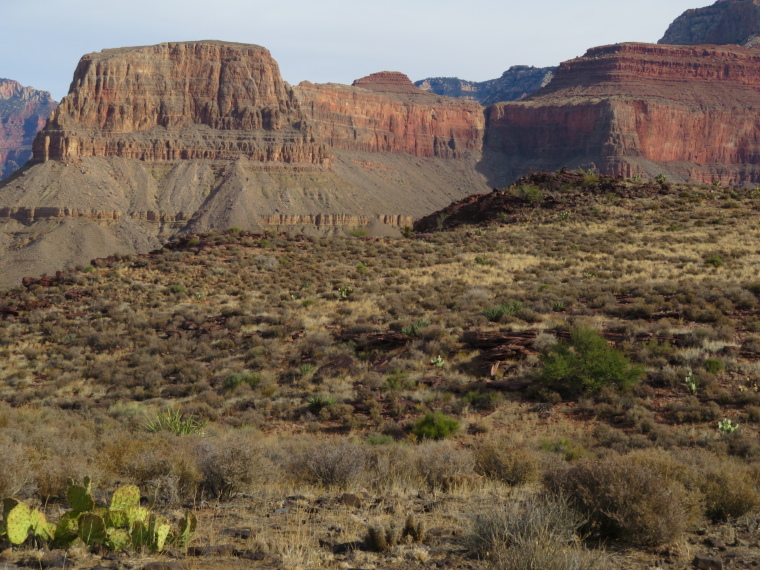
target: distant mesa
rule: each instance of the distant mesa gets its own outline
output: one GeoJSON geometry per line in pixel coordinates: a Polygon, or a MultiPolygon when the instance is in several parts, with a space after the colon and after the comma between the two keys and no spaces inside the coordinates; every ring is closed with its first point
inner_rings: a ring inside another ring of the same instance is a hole
{"type": "Polygon", "coordinates": [[[385,72],[374,73],[354,81],[352,86],[367,89],[379,93],[398,93],[415,95],[420,93],[421,90],[416,87],[414,83],[403,73],[390,71],[383,71],[385,72]]]}
{"type": "Polygon", "coordinates": [[[524,101],[498,104],[488,107],[485,148],[502,154],[505,169],[512,180],[528,170],[556,170],[564,166],[597,169],[604,174],[630,177],[640,175],[648,179],[662,173],[672,180],[686,180],[709,183],[718,180],[726,184],[754,184],[760,180],[760,115],[760,55],[757,50],[734,46],[681,46],[626,43],[590,49],[584,56],[562,63],[551,83],[524,101]]]}
{"type": "Polygon", "coordinates": [[[483,105],[489,105],[500,102],[521,100],[531,95],[549,83],[553,77],[556,67],[537,68],[530,66],[519,65],[512,67],[503,73],[500,78],[481,82],[474,82],[451,77],[445,77],[429,78],[415,82],[416,86],[425,91],[444,96],[463,98],[476,101],[483,105]]]}
{"type": "Polygon", "coordinates": [[[658,43],[662,44],[683,45],[711,44],[720,45],[735,44],[750,47],[760,43],[760,0],[718,0],[715,4],[702,8],[688,10],[676,19],[670,26],[663,37],[658,43]]]}
{"type": "Polygon", "coordinates": [[[56,104],[50,93],[23,86],[16,81],[0,78],[0,179],[6,178],[30,159],[32,154],[32,143],[36,134],[44,125],[49,115],[55,109],[56,104]]]}

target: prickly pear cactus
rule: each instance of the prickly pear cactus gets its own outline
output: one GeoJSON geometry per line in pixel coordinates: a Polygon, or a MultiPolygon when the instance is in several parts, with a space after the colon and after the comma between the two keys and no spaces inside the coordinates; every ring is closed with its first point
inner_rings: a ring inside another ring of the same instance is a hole
{"type": "Polygon", "coordinates": [[[138,487],[134,486],[123,486],[116,490],[113,495],[109,509],[111,511],[120,511],[139,506],[140,498],[140,492],[138,487]]]}
{"type": "Polygon", "coordinates": [[[135,523],[139,522],[143,523],[147,520],[150,513],[148,509],[138,506],[128,508],[125,512],[127,516],[129,526],[133,526],[135,523]]]}
{"type": "Polygon", "coordinates": [[[62,516],[55,528],[54,537],[54,542],[58,545],[64,547],[64,548],[71,544],[72,541],[76,539],[78,531],[78,513],[68,512],[62,516]]]}
{"type": "Polygon", "coordinates": [[[56,527],[47,521],[46,516],[40,510],[33,509],[30,513],[30,527],[35,537],[48,541],[53,540],[56,527]]]}
{"type": "Polygon", "coordinates": [[[80,539],[88,545],[101,544],[105,542],[107,538],[106,526],[102,517],[94,514],[85,513],[80,516],[78,522],[78,534],[80,539]]]}
{"type": "Polygon", "coordinates": [[[68,500],[73,511],[80,513],[91,511],[95,505],[94,500],[91,494],[91,487],[89,477],[84,477],[84,485],[78,485],[74,484],[73,480],[69,479],[69,486],[67,494],[68,500]]]}
{"type": "Polygon", "coordinates": [[[128,531],[124,529],[116,529],[108,529],[108,538],[105,544],[112,550],[127,550],[131,545],[131,537],[128,531]]]}
{"type": "Polygon", "coordinates": [[[27,539],[31,525],[30,515],[31,513],[30,508],[25,504],[19,502],[16,506],[11,509],[6,518],[6,526],[7,536],[10,542],[15,545],[20,545],[27,539]]]}
{"type": "Polygon", "coordinates": [[[185,517],[179,522],[178,531],[172,536],[172,541],[177,547],[184,548],[192,539],[197,527],[197,520],[194,514],[190,511],[186,511],[185,517]]]}

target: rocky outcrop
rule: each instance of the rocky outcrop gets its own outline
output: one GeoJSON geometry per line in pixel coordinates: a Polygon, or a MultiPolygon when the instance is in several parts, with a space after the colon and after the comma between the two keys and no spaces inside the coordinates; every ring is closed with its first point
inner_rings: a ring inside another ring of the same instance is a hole
{"type": "Polygon", "coordinates": [[[325,226],[346,228],[367,226],[373,223],[378,223],[392,227],[403,228],[412,226],[414,219],[410,216],[389,215],[365,216],[358,216],[327,214],[303,215],[290,215],[280,214],[278,215],[265,216],[261,218],[261,223],[266,225],[285,226],[294,226],[311,225],[319,227],[325,226]]]}
{"type": "Polygon", "coordinates": [[[296,87],[305,111],[314,124],[317,136],[332,148],[371,153],[407,153],[417,157],[461,158],[469,152],[481,150],[485,124],[482,107],[477,103],[432,95],[416,88],[405,75],[393,72],[383,72],[355,81],[353,86],[330,84],[321,85],[304,82],[296,87]]]}
{"type": "Polygon", "coordinates": [[[501,78],[479,82],[473,82],[455,78],[438,77],[421,80],[413,84],[421,89],[439,95],[468,99],[487,105],[505,101],[514,101],[521,100],[534,93],[549,83],[554,75],[555,67],[537,68],[530,66],[513,66],[502,74],[501,78]]]}
{"type": "Polygon", "coordinates": [[[7,177],[24,164],[32,157],[32,143],[38,131],[44,126],[48,116],[56,108],[56,103],[48,92],[39,91],[29,87],[25,87],[14,81],[6,79],[0,79],[0,179],[7,177]]]}
{"type": "Polygon", "coordinates": [[[254,161],[327,165],[330,160],[329,150],[314,139],[312,130],[290,88],[281,78],[277,64],[265,48],[250,45],[205,41],[161,44],[154,46],[105,50],[84,56],[76,69],[70,93],[62,102],[34,144],[34,160],[68,160],[83,157],[118,157],[148,161],[185,160],[233,160],[244,158],[254,161]]]}
{"type": "Polygon", "coordinates": [[[755,183],[760,179],[760,119],[756,111],[760,104],[760,51],[734,46],[703,46],[685,47],[629,43],[590,49],[583,57],[563,63],[548,86],[524,102],[499,104],[489,107],[486,146],[503,154],[512,179],[528,170],[557,169],[563,166],[595,168],[606,174],[629,176],[638,174],[651,177],[663,173],[673,178],[710,182],[718,179],[727,184],[755,183]]]}
{"type": "Polygon", "coordinates": [[[760,0],[718,0],[715,4],[702,8],[688,10],[676,19],[670,26],[663,37],[658,43],[680,45],[714,44],[718,45],[733,44],[749,46],[754,45],[760,41],[760,0]]]}

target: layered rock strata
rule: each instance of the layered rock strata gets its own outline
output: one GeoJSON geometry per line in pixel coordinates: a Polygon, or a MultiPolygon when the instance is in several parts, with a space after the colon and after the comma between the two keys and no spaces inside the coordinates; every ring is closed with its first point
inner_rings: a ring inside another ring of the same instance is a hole
{"type": "Polygon", "coordinates": [[[364,87],[313,86],[293,89],[281,79],[277,65],[266,49],[256,46],[203,41],[111,50],[85,56],[77,68],[71,90],[34,142],[34,163],[0,187],[0,287],[15,283],[23,276],[53,271],[71,263],[88,263],[91,258],[151,250],[178,233],[237,227],[251,231],[276,230],[341,232],[341,227],[368,226],[368,235],[389,235],[412,222],[409,218],[433,211],[478,189],[487,189],[487,180],[479,165],[484,123],[483,109],[475,103],[439,97],[417,90],[404,75],[381,73],[359,81],[364,87]]]}
{"type": "Polygon", "coordinates": [[[316,165],[329,164],[330,151],[314,139],[311,128],[300,109],[292,90],[281,78],[278,66],[267,50],[259,46],[206,41],[106,50],[84,56],[76,69],[70,93],[54,113],[42,136],[36,138],[33,157],[38,161],[117,156],[122,158],[155,161],[204,159],[208,160],[232,160],[243,158],[258,162],[302,163],[316,165]]]}
{"type": "Polygon", "coordinates": [[[407,153],[417,157],[462,158],[469,152],[481,150],[485,124],[483,109],[477,103],[438,96],[419,90],[405,75],[395,72],[382,72],[357,80],[350,86],[331,84],[322,85],[303,82],[296,87],[305,111],[314,124],[317,136],[333,148],[371,153],[407,153]]]}
{"type": "Polygon", "coordinates": [[[718,0],[715,4],[701,8],[688,10],[680,16],[671,24],[663,37],[658,43],[663,44],[686,45],[709,44],[735,44],[749,46],[757,44],[760,39],[760,0],[718,0]]]}
{"type": "Polygon", "coordinates": [[[36,134],[44,126],[48,116],[56,108],[56,103],[48,92],[39,91],[29,87],[24,87],[15,81],[0,78],[0,179],[6,178],[30,159],[32,155],[32,144],[36,134]]]}
{"type": "Polygon", "coordinates": [[[605,174],[628,176],[665,174],[673,178],[709,182],[719,180],[727,184],[753,183],[760,180],[760,116],[760,51],[736,46],[676,46],[627,43],[590,49],[583,57],[563,63],[549,85],[524,102],[496,104],[488,109],[487,148],[501,152],[513,178],[530,168],[555,170],[564,166],[597,168],[605,174]]]}

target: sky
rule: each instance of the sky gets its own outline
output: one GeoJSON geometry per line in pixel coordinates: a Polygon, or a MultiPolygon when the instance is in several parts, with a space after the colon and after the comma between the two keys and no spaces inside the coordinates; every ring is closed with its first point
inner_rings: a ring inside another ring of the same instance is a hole
{"type": "Polygon", "coordinates": [[[581,55],[590,47],[627,41],[656,42],[675,18],[685,10],[711,4],[713,0],[577,0],[570,2],[563,0],[425,0],[289,0],[285,2],[251,0],[0,0],[0,20],[4,22],[0,43],[0,76],[52,93],[59,101],[67,92],[80,56],[107,48],[157,44],[162,42],[213,39],[256,44],[266,47],[278,62],[284,79],[293,85],[305,80],[317,83],[350,83],[355,79],[382,70],[401,71],[414,80],[442,76],[478,81],[495,78],[512,65],[552,66],[581,55]]]}

